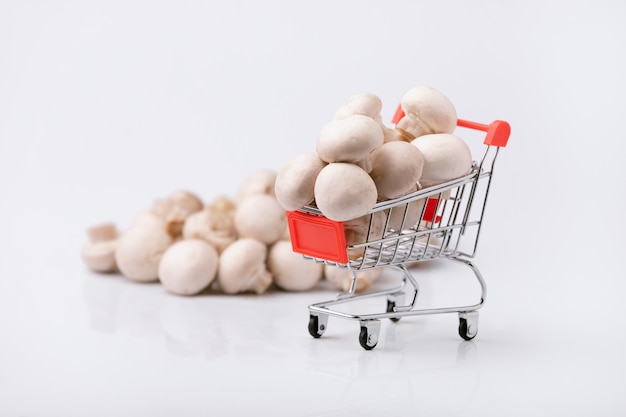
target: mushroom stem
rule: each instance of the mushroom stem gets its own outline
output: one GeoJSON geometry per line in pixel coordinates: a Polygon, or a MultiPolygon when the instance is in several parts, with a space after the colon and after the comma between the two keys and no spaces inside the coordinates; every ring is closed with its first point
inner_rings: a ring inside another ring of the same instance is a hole
{"type": "Polygon", "coordinates": [[[83,248],[81,252],[81,258],[88,268],[96,272],[113,272],[117,270],[117,265],[115,259],[115,254],[118,244],[118,230],[114,223],[104,223],[91,227],[87,231],[89,242],[83,248]]]}

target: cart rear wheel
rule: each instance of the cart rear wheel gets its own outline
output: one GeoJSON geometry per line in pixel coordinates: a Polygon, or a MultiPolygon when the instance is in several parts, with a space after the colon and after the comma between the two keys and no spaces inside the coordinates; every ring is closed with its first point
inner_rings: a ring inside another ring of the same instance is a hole
{"type": "MultiPolygon", "coordinates": [[[[395,306],[396,308],[396,303],[395,301],[387,300],[387,305],[386,312],[394,312],[395,306]]],[[[390,317],[390,320],[393,322],[398,322],[400,319],[400,317],[390,317]]]]}
{"type": "Polygon", "coordinates": [[[315,338],[320,338],[324,332],[327,326],[323,323],[320,324],[319,316],[315,315],[310,315],[309,323],[308,326],[308,330],[311,336],[315,338]]]}
{"type": "Polygon", "coordinates": [[[459,334],[463,339],[468,341],[473,339],[477,334],[478,330],[476,324],[468,323],[467,319],[462,317],[459,321],[459,334]]]}

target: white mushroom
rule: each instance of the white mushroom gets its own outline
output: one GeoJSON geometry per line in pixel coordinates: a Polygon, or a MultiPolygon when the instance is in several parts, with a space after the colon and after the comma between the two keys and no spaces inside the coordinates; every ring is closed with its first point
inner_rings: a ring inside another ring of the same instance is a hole
{"type": "Polygon", "coordinates": [[[217,280],[222,291],[228,294],[234,294],[246,292],[253,292],[260,294],[265,292],[272,282],[272,274],[266,269],[267,247],[264,243],[252,238],[242,238],[229,245],[219,257],[217,280]]]}
{"type": "Polygon", "coordinates": [[[276,180],[277,172],[271,169],[263,169],[254,172],[246,178],[239,190],[237,201],[239,203],[249,195],[262,194],[273,196],[275,195],[275,190],[274,185],[276,180]]]}
{"type": "Polygon", "coordinates": [[[210,244],[220,253],[230,244],[237,239],[237,234],[234,223],[234,219],[235,205],[231,200],[225,197],[220,197],[200,211],[193,214],[187,218],[183,227],[182,235],[184,239],[202,239],[210,244]]]}
{"type": "Polygon", "coordinates": [[[118,231],[116,226],[112,223],[104,223],[88,228],[87,233],[90,241],[84,246],[81,252],[81,258],[88,268],[97,272],[112,272],[116,270],[115,253],[117,246],[118,231]]]}
{"type": "Polygon", "coordinates": [[[367,116],[380,123],[381,119],[382,101],[378,96],[372,93],[366,92],[353,95],[346,100],[336,112],[334,116],[335,119],[341,119],[356,114],[367,116]]]}
{"type": "Polygon", "coordinates": [[[368,173],[371,169],[370,153],[382,145],[384,141],[384,135],[379,123],[370,117],[358,114],[354,114],[340,119],[334,119],[325,125],[321,130],[318,137],[316,150],[320,159],[328,163],[339,162],[345,162],[357,164],[368,173]]]}
{"type": "Polygon", "coordinates": [[[281,207],[275,197],[263,194],[250,195],[240,202],[236,209],[234,216],[234,222],[237,233],[240,238],[250,237],[269,245],[280,239],[284,232],[287,222],[285,210],[281,207]]]}
{"type": "MultiPolygon", "coordinates": [[[[368,242],[382,238],[385,230],[385,224],[387,220],[387,211],[378,211],[358,218],[343,222],[344,233],[347,247],[368,242]]],[[[347,250],[349,259],[354,260],[358,259],[364,255],[365,251],[365,247],[351,248],[347,250]]]]}
{"type": "Polygon", "coordinates": [[[424,164],[424,159],[418,148],[410,143],[402,141],[395,141],[386,143],[372,153],[371,159],[373,168],[370,174],[376,185],[379,200],[381,201],[396,198],[405,195],[414,190],[421,177],[424,164]]]}
{"type": "Polygon", "coordinates": [[[306,259],[300,254],[293,252],[292,245],[290,241],[280,240],[273,244],[269,251],[267,263],[268,269],[272,274],[274,283],[280,288],[287,291],[304,291],[312,289],[322,278],[323,274],[323,265],[306,259]]]}
{"type": "Polygon", "coordinates": [[[184,223],[189,216],[194,213],[200,211],[203,207],[203,202],[198,196],[188,191],[181,190],[172,193],[164,199],[158,199],[153,203],[152,211],[166,222],[166,227],[169,234],[176,238],[181,235],[184,223]]]}
{"type": "Polygon", "coordinates": [[[469,173],[472,166],[472,157],[470,149],[464,141],[455,135],[441,133],[443,134],[433,134],[421,136],[410,142],[419,149],[424,158],[424,166],[420,182],[423,188],[429,187],[438,184],[460,177],[469,173]]]}
{"type": "MultiPolygon", "coordinates": [[[[325,265],[324,270],[324,278],[337,289],[344,292],[348,292],[352,282],[352,274],[349,269],[330,265],[325,265]]],[[[382,271],[382,268],[376,268],[360,271],[356,271],[356,279],[357,277],[355,292],[362,292],[367,290],[371,285],[380,275],[382,271]]]]}
{"type": "Polygon", "coordinates": [[[427,134],[438,133],[452,133],[456,127],[457,119],[456,109],[450,100],[441,92],[433,88],[425,86],[417,86],[407,91],[401,100],[401,106],[405,116],[397,123],[397,127],[417,137],[427,134]]]}
{"type": "Polygon", "coordinates": [[[119,235],[118,229],[115,224],[111,222],[106,222],[91,227],[87,229],[87,234],[90,242],[94,243],[115,240],[119,235]]]}
{"type": "Polygon", "coordinates": [[[230,198],[226,196],[219,196],[212,201],[206,207],[214,211],[225,213],[229,213],[233,214],[236,208],[236,203],[230,198]]]}
{"type": "Polygon", "coordinates": [[[174,294],[183,295],[193,295],[199,293],[210,285],[214,280],[216,276],[218,264],[218,255],[216,250],[209,244],[203,240],[195,239],[186,239],[175,243],[165,251],[160,261],[158,269],[158,276],[161,283],[166,290],[174,294]]]}
{"type": "Polygon", "coordinates": [[[115,259],[118,268],[122,274],[133,281],[142,282],[156,281],[158,278],[158,266],[162,256],[166,249],[173,243],[173,239],[167,230],[166,222],[155,214],[149,213],[143,213],[130,229],[123,234],[119,239],[117,248],[115,252],[115,259]]]}
{"type": "Polygon", "coordinates": [[[404,130],[397,127],[391,128],[387,127],[382,121],[381,113],[382,107],[382,102],[380,98],[374,94],[370,93],[360,93],[349,97],[336,112],[334,118],[339,119],[347,117],[354,114],[359,114],[370,117],[379,124],[383,132],[384,138],[384,142],[397,141],[402,141],[409,142],[415,137],[404,130]]]}
{"type": "Polygon", "coordinates": [[[347,163],[330,163],[320,171],[316,180],[314,189],[315,201],[317,206],[325,216],[334,221],[344,221],[358,218],[368,213],[377,202],[377,195],[376,186],[372,178],[363,170],[355,165],[347,163]]]}
{"type": "Polygon", "coordinates": [[[300,154],[293,158],[285,165],[281,169],[278,173],[275,184],[275,196],[279,203],[285,210],[292,211],[297,210],[312,202],[314,198],[314,187],[317,176],[326,164],[325,162],[320,159],[315,152],[300,154]]]}

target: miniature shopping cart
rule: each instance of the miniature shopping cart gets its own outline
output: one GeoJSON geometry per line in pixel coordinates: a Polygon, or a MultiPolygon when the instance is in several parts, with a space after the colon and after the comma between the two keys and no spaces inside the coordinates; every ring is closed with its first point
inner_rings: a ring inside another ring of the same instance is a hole
{"type": "MultiPolygon", "coordinates": [[[[367,238],[360,244],[346,245],[343,223],[327,219],[313,204],[287,214],[293,250],[316,262],[349,269],[352,278],[349,291],[337,295],[335,299],[310,305],[309,332],[314,338],[320,338],[327,328],[328,317],[333,316],[358,321],[360,325],[359,342],[364,349],[371,350],[377,345],[382,319],[397,321],[404,316],[450,313],[459,313],[459,335],[466,340],[472,340],[477,334],[478,312],[486,300],[486,284],[478,268],[469,260],[475,256],[495,162],[499,149],[506,146],[510,133],[508,122],[497,120],[487,125],[458,119],[457,126],[486,133],[483,140],[486,146],[481,160],[473,163],[472,169],[466,176],[417,191],[402,197],[376,204],[368,214],[370,221],[367,238]],[[406,265],[439,259],[444,259],[467,265],[480,285],[480,300],[474,304],[451,307],[431,308],[417,308],[419,284],[406,265]],[[403,275],[399,286],[385,290],[356,293],[357,272],[382,267],[398,269],[403,275]],[[379,313],[353,314],[331,308],[349,302],[372,297],[387,297],[386,311],[379,313]],[[383,234],[374,232],[374,219],[385,215],[383,234]],[[412,217],[419,220],[413,225],[408,219],[412,217]],[[417,217],[411,210],[420,210],[417,217]]],[[[394,118],[394,124],[404,115],[399,110],[394,118]]]]}

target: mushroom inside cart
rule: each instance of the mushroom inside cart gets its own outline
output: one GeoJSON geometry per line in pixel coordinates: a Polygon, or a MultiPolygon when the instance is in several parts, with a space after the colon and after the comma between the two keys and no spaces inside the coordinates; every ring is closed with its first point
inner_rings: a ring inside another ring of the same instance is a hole
{"type": "Polygon", "coordinates": [[[378,196],[378,200],[382,201],[403,196],[415,190],[416,185],[422,176],[424,164],[424,159],[418,147],[406,142],[400,141],[386,142],[379,148],[372,152],[371,160],[373,169],[370,174],[376,185],[378,196]]]}
{"type": "Polygon", "coordinates": [[[397,127],[409,133],[415,137],[419,137],[426,134],[439,133],[450,133],[454,132],[457,122],[457,116],[455,107],[449,99],[441,92],[433,88],[425,86],[417,86],[407,91],[401,100],[401,107],[406,115],[397,123],[397,127]]]}
{"type": "Polygon", "coordinates": [[[470,171],[473,163],[471,151],[466,143],[458,137],[452,134],[441,133],[443,134],[431,134],[418,137],[411,142],[414,146],[418,148],[424,159],[424,165],[420,181],[421,185],[425,188],[467,175],[470,171]]]}
{"type": "Polygon", "coordinates": [[[314,192],[316,205],[325,216],[334,221],[344,221],[353,219],[363,216],[369,212],[376,203],[378,195],[374,181],[364,170],[353,164],[336,162],[326,165],[319,173],[315,183],[314,192]]]}
{"type": "Polygon", "coordinates": [[[370,158],[371,152],[381,146],[384,142],[384,134],[379,124],[373,119],[367,116],[355,114],[339,119],[333,119],[322,128],[318,136],[316,150],[319,158],[328,163],[339,162],[345,162],[355,164],[367,172],[372,170],[370,158]]]}

